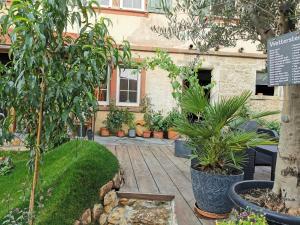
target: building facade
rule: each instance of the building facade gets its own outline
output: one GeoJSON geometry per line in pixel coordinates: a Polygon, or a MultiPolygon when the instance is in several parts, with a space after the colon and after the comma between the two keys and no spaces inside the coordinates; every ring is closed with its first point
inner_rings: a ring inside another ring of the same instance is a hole
{"type": "MultiPolygon", "coordinates": [[[[204,83],[214,82],[215,86],[212,88],[210,96],[212,101],[225,97],[236,95],[246,90],[250,90],[253,94],[251,98],[250,103],[254,110],[281,110],[282,96],[280,88],[268,87],[263,71],[266,66],[266,55],[262,52],[256,50],[256,44],[240,41],[238,41],[236,48],[222,48],[204,53],[200,53],[188,42],[182,42],[176,39],[167,39],[152,31],[152,26],[160,26],[167,25],[167,21],[165,17],[159,0],[99,0],[101,7],[94,8],[98,17],[105,17],[110,19],[113,25],[110,28],[111,36],[120,44],[124,39],[130,42],[133,56],[133,60],[141,61],[147,57],[154,56],[158,48],[169,53],[176,64],[181,65],[186,65],[191,62],[196,58],[202,62],[202,68],[199,75],[200,81],[204,83]]],[[[109,78],[107,84],[102,86],[95,92],[99,103],[99,110],[96,115],[96,124],[95,128],[97,132],[102,126],[108,112],[108,106],[113,100],[116,106],[126,108],[135,113],[137,119],[142,119],[142,105],[143,99],[147,96],[151,101],[154,110],[165,113],[177,107],[172,95],[172,89],[167,72],[159,69],[143,71],[139,73],[131,73],[134,68],[119,68],[107,71],[109,78]]],[[[7,46],[2,45],[0,48],[0,53],[7,53],[7,46]]],[[[67,32],[75,33],[79,31],[75,29],[71,28],[67,32]]],[[[172,5],[171,0],[167,4],[172,5]]]]}

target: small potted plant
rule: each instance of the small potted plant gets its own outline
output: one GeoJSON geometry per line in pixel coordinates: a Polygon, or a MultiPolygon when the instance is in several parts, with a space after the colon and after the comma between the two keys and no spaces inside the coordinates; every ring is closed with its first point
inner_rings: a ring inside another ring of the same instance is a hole
{"type": "Polygon", "coordinates": [[[151,129],[153,132],[153,138],[162,139],[163,139],[164,135],[164,133],[163,131],[165,126],[164,125],[164,120],[162,115],[161,112],[156,112],[151,115],[151,129]]]}
{"type": "Polygon", "coordinates": [[[229,199],[227,195],[230,188],[234,183],[243,180],[244,174],[242,169],[247,160],[246,152],[247,148],[253,148],[258,145],[271,144],[275,143],[267,139],[264,135],[253,132],[234,130],[230,129],[230,123],[240,118],[240,112],[242,108],[247,102],[252,93],[245,92],[239,96],[235,96],[227,99],[222,99],[218,102],[210,103],[205,94],[203,87],[197,84],[185,90],[180,100],[181,109],[187,116],[191,114],[198,118],[193,122],[189,121],[185,115],[176,122],[176,130],[187,138],[190,145],[194,148],[191,166],[191,174],[193,191],[196,201],[196,209],[202,215],[214,218],[226,217],[228,213],[232,210],[233,204],[229,199]]]}
{"type": "Polygon", "coordinates": [[[174,123],[178,118],[179,120],[180,114],[176,109],[172,109],[174,110],[170,111],[165,119],[165,124],[168,135],[167,135],[169,140],[170,139],[175,140],[179,138],[179,133],[174,129],[175,125],[174,123]]]}
{"type": "Polygon", "coordinates": [[[120,110],[115,107],[116,106],[110,105],[109,113],[105,121],[106,126],[109,130],[111,132],[115,134],[116,134],[117,137],[123,137],[125,136],[125,132],[122,129],[123,124],[125,121],[125,114],[123,110],[120,110]]]}
{"type": "Polygon", "coordinates": [[[135,120],[134,114],[131,112],[129,112],[126,108],[125,113],[126,120],[125,118],[126,124],[127,125],[129,129],[128,130],[128,137],[133,138],[137,137],[136,136],[136,132],[134,120],[135,120]]]}

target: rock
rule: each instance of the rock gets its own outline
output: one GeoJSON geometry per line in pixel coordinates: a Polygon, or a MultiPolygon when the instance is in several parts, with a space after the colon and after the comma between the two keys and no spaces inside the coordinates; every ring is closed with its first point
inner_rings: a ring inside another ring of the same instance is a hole
{"type": "Polygon", "coordinates": [[[77,220],[76,220],[73,225],[82,225],[81,221],[77,220]]]}
{"type": "Polygon", "coordinates": [[[170,216],[168,210],[164,208],[142,208],[144,209],[140,209],[131,216],[131,220],[132,224],[155,225],[163,225],[168,224],[169,218],[170,216]]]}
{"type": "Polygon", "coordinates": [[[288,214],[292,216],[300,216],[300,207],[299,209],[293,208],[292,208],[288,210],[288,214]]]}
{"type": "Polygon", "coordinates": [[[118,189],[120,189],[122,181],[122,178],[120,170],[114,177],[112,181],[113,181],[113,188],[118,189]]]}
{"type": "Polygon", "coordinates": [[[83,225],[87,225],[91,223],[92,221],[92,216],[91,209],[88,209],[82,214],[81,219],[83,225]]]}
{"type": "Polygon", "coordinates": [[[97,221],[100,217],[100,216],[103,212],[104,211],[103,206],[102,204],[95,204],[93,208],[93,216],[92,214],[93,221],[97,221]]]}
{"type": "Polygon", "coordinates": [[[125,214],[125,208],[121,207],[117,207],[119,208],[115,208],[108,217],[108,220],[107,220],[109,224],[124,224],[125,221],[126,223],[125,214]]]}
{"type": "Polygon", "coordinates": [[[101,214],[99,219],[98,222],[100,225],[106,225],[107,224],[107,220],[108,216],[106,213],[102,213],[104,214],[101,214]]]}
{"type": "Polygon", "coordinates": [[[134,205],[136,202],[136,200],[134,199],[129,199],[128,204],[130,206],[134,205]]]}
{"type": "Polygon", "coordinates": [[[111,191],[105,195],[104,198],[104,211],[109,214],[118,204],[118,200],[117,195],[115,191],[111,191]]]}
{"type": "Polygon", "coordinates": [[[124,206],[128,205],[129,204],[129,200],[126,198],[121,198],[119,201],[119,205],[124,206]]]}
{"type": "Polygon", "coordinates": [[[109,182],[100,188],[99,195],[101,201],[103,200],[105,195],[112,190],[113,186],[113,181],[109,181],[109,182]]]}

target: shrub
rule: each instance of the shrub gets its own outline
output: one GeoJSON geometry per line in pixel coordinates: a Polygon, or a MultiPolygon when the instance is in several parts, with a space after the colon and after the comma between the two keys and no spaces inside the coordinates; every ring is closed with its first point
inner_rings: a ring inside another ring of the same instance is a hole
{"type": "Polygon", "coordinates": [[[174,128],[175,126],[175,121],[179,119],[181,117],[180,112],[175,109],[173,109],[173,110],[169,112],[165,119],[164,124],[165,122],[165,129],[167,130],[171,128],[174,128]]]}
{"type": "Polygon", "coordinates": [[[14,167],[13,161],[12,161],[11,157],[5,157],[1,160],[0,161],[0,176],[2,176],[6,175],[10,173],[14,167]]]}
{"type": "Polygon", "coordinates": [[[117,109],[114,105],[110,105],[109,112],[105,121],[106,127],[111,131],[109,132],[115,133],[120,130],[122,129],[122,125],[126,122],[126,115],[124,110],[117,109]]]}

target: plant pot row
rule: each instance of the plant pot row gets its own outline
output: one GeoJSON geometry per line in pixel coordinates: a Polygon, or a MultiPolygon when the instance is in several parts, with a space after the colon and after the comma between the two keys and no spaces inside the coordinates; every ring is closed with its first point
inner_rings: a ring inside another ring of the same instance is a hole
{"type": "MultiPolygon", "coordinates": [[[[146,138],[151,138],[152,133],[153,134],[153,138],[162,139],[164,138],[164,132],[162,131],[144,131],[143,133],[143,137],[146,138]]],[[[179,136],[178,133],[172,130],[169,130],[167,136],[168,134],[168,139],[176,140],[179,136]]],[[[110,131],[106,128],[101,128],[100,131],[100,135],[104,137],[106,137],[110,136],[110,131]]],[[[129,129],[128,132],[128,137],[134,138],[135,136],[136,138],[136,130],[134,129],[129,129]]],[[[119,137],[123,137],[125,136],[125,132],[122,130],[120,130],[116,132],[116,136],[119,137]]]]}

